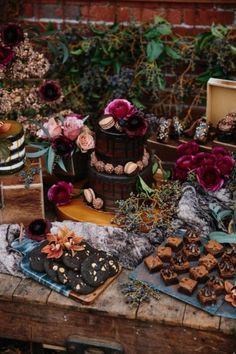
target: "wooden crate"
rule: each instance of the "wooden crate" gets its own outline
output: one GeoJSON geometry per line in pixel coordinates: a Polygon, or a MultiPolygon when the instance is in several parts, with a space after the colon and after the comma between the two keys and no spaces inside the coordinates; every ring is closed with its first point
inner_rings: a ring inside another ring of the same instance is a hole
{"type": "Polygon", "coordinates": [[[207,107],[206,111],[207,121],[216,127],[218,122],[223,118],[230,112],[236,110],[236,81],[218,79],[210,78],[207,85],[207,107]]]}
{"type": "Polygon", "coordinates": [[[29,187],[30,188],[26,188],[23,178],[17,173],[12,175],[0,176],[0,187],[1,191],[0,206],[0,223],[22,223],[26,224],[37,218],[45,218],[44,207],[43,185],[41,163],[40,158],[31,163],[31,167],[39,168],[39,173],[34,175],[33,180],[29,187]]]}

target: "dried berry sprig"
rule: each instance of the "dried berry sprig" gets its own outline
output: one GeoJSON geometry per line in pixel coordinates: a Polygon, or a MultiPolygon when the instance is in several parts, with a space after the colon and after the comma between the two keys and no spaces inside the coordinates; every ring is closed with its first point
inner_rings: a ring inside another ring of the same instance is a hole
{"type": "Polygon", "coordinates": [[[131,281],[121,284],[121,291],[122,293],[125,297],[125,301],[131,308],[135,308],[138,309],[139,305],[144,302],[149,302],[151,297],[155,298],[157,300],[161,299],[160,298],[160,293],[156,290],[151,287],[147,284],[139,281],[137,280],[131,280],[131,281]]]}

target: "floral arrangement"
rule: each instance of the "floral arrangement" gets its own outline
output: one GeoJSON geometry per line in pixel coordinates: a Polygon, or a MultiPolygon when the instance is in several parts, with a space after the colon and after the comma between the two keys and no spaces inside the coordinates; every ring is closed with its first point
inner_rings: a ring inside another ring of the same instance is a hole
{"type": "Polygon", "coordinates": [[[174,168],[173,175],[174,179],[177,179],[183,182],[190,178],[194,177],[202,188],[206,191],[210,191],[213,192],[219,190],[230,177],[233,170],[235,166],[235,161],[231,154],[225,149],[221,147],[213,147],[210,152],[199,152],[199,145],[193,141],[188,142],[178,146],[178,152],[180,156],[177,160],[174,168]]]}
{"type": "Polygon", "coordinates": [[[105,108],[104,112],[105,116],[110,116],[114,119],[107,128],[115,127],[119,131],[126,133],[129,137],[142,136],[146,134],[148,127],[148,122],[146,118],[144,113],[140,110],[139,110],[126,99],[115,99],[109,103],[105,108]]]}
{"type": "Polygon", "coordinates": [[[66,172],[64,161],[65,158],[69,158],[77,151],[85,153],[94,148],[94,139],[93,132],[85,124],[87,117],[83,118],[80,114],[72,113],[65,116],[59,116],[57,120],[54,116],[49,118],[37,132],[36,134],[39,140],[39,143],[33,143],[30,145],[40,150],[32,153],[27,153],[28,157],[39,157],[45,155],[46,157],[46,165],[49,173],[52,174],[53,169],[57,163],[60,168],[66,172]]]}
{"type": "Polygon", "coordinates": [[[19,80],[31,78],[42,78],[48,71],[50,66],[48,60],[44,56],[44,55],[34,50],[28,38],[28,34],[24,32],[21,26],[17,24],[13,23],[9,23],[2,26],[0,30],[0,79],[10,79],[19,80]]]}
{"type": "Polygon", "coordinates": [[[59,229],[57,234],[53,234],[49,233],[47,235],[47,239],[49,242],[49,244],[43,247],[41,251],[43,253],[47,254],[47,258],[56,258],[54,259],[60,258],[63,254],[63,252],[67,250],[71,251],[73,257],[76,251],[84,250],[84,246],[80,244],[83,239],[83,237],[79,236],[77,236],[74,232],[70,230],[65,226],[65,227],[59,229]]]}

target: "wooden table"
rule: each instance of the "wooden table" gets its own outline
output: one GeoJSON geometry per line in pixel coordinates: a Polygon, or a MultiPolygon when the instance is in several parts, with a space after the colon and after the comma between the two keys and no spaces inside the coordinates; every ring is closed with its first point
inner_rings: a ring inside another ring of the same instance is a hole
{"type": "Polygon", "coordinates": [[[236,320],[227,319],[209,315],[191,306],[163,294],[160,295],[160,300],[151,299],[151,303],[142,303],[137,310],[131,308],[125,303],[124,298],[120,290],[120,284],[128,281],[128,271],[123,271],[107,290],[91,305],[83,305],[73,300],[67,298],[29,279],[22,279],[0,273],[0,337],[50,344],[60,346],[65,346],[65,342],[69,336],[74,335],[86,337],[93,339],[102,339],[122,344],[125,354],[162,354],[177,353],[181,354],[196,353],[236,353],[236,320]]]}

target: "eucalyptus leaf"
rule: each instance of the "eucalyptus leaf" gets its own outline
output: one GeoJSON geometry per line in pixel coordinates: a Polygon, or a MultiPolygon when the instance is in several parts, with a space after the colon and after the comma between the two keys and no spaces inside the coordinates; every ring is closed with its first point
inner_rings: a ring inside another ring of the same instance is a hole
{"type": "Polygon", "coordinates": [[[166,46],[165,47],[165,51],[168,56],[174,59],[180,59],[182,58],[180,54],[176,51],[171,48],[172,47],[166,46]]]}
{"type": "Polygon", "coordinates": [[[230,234],[218,231],[214,231],[209,234],[209,238],[212,240],[215,240],[220,243],[232,243],[236,244],[236,233],[232,234],[230,234]]]}
{"type": "Polygon", "coordinates": [[[37,158],[43,156],[45,153],[46,155],[49,149],[49,147],[48,147],[46,148],[45,148],[35,152],[27,152],[26,155],[27,157],[32,158],[37,158]]]}
{"type": "Polygon", "coordinates": [[[67,46],[63,43],[61,42],[59,46],[63,53],[62,64],[65,64],[69,57],[69,50],[67,46]]]}
{"type": "Polygon", "coordinates": [[[62,158],[60,158],[57,162],[57,163],[61,169],[65,172],[67,172],[64,162],[62,158]]]}
{"type": "Polygon", "coordinates": [[[83,52],[81,48],[77,48],[79,49],[69,52],[73,55],[78,56],[82,54],[83,52]]]}
{"type": "Polygon", "coordinates": [[[52,147],[51,145],[48,150],[47,161],[46,160],[47,164],[47,169],[50,174],[52,174],[54,162],[56,156],[55,152],[52,147]]]}
{"type": "Polygon", "coordinates": [[[138,176],[138,181],[140,185],[142,192],[145,192],[146,194],[150,194],[149,195],[154,193],[154,190],[148,186],[144,180],[143,181],[142,177],[138,176]]]}
{"type": "Polygon", "coordinates": [[[155,174],[157,171],[159,167],[159,163],[156,161],[155,161],[152,166],[152,174],[155,174]]]}

